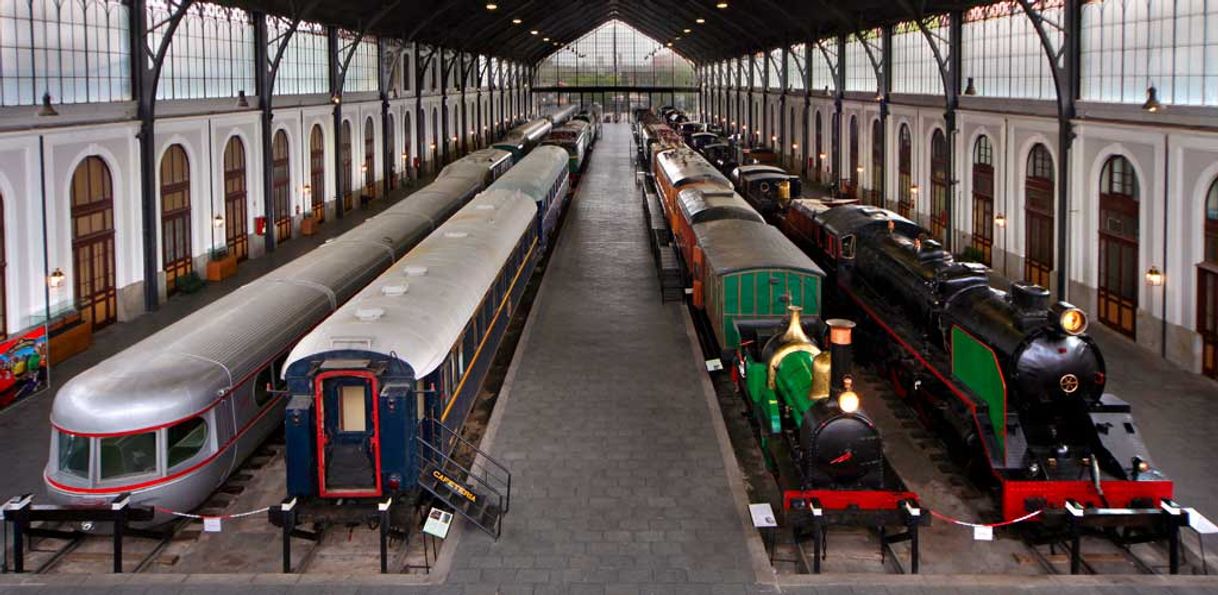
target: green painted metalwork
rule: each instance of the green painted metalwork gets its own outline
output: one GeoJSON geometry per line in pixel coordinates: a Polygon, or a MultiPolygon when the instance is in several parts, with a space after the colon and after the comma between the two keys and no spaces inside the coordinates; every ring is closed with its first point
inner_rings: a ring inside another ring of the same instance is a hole
{"type": "Polygon", "coordinates": [[[1006,389],[1000,364],[992,350],[958,327],[953,327],[951,335],[952,349],[952,375],[959,380],[978,398],[987,405],[989,418],[1000,448],[1004,446],[1005,428],[1006,389]]]}
{"type": "Polygon", "coordinates": [[[805,316],[820,316],[821,277],[784,270],[752,270],[727,275],[706,289],[713,294],[706,297],[707,311],[717,331],[721,348],[730,349],[737,347],[739,337],[735,330],[735,321],[739,319],[780,319],[785,316],[788,303],[785,298],[789,293],[792,304],[802,307],[805,316]]]}
{"type": "Polygon", "coordinates": [[[746,363],[746,386],[755,416],[761,428],[768,428],[768,432],[762,432],[763,442],[768,434],[781,432],[781,417],[778,405],[778,396],[767,387],[766,376],[766,364],[749,359],[746,363]]]}
{"type": "Polygon", "coordinates": [[[776,384],[780,397],[791,409],[792,416],[796,425],[802,424],[803,418],[814,402],[809,397],[813,384],[814,374],[812,356],[805,352],[796,352],[788,355],[780,362],[776,376],[776,384]]]}

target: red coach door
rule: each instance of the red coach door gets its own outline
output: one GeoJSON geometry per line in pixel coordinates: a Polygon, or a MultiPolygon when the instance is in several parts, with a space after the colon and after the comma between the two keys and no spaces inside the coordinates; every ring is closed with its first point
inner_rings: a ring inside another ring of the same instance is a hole
{"type": "Polygon", "coordinates": [[[315,380],[316,392],[319,492],[324,497],[373,497],[381,495],[381,467],[379,433],[379,412],[377,406],[377,380],[371,372],[343,370],[320,373],[315,380]]]}

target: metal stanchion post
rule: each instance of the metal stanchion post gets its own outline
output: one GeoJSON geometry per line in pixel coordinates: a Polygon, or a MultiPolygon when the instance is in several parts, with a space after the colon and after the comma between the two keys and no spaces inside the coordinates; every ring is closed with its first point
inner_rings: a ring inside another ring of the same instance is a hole
{"type": "Polygon", "coordinates": [[[127,512],[130,501],[130,493],[122,493],[111,504],[111,509],[117,513],[114,523],[113,536],[113,573],[123,573],[123,535],[126,523],[127,512]]]}
{"type": "Polygon", "coordinates": [[[1071,542],[1070,563],[1070,574],[1075,575],[1079,573],[1081,565],[1081,532],[1080,523],[1084,512],[1082,507],[1076,502],[1072,500],[1066,500],[1065,507],[1069,515],[1069,526],[1071,542]]]}
{"type": "Polygon", "coordinates": [[[378,504],[378,513],[380,525],[380,573],[385,575],[388,571],[388,546],[389,524],[390,516],[389,512],[393,502],[393,498],[388,498],[387,500],[378,504]]]}
{"type": "Polygon", "coordinates": [[[291,573],[291,536],[294,528],[295,520],[295,509],[297,502],[296,498],[286,499],[281,503],[281,517],[283,533],[283,552],[282,573],[291,573]]]}

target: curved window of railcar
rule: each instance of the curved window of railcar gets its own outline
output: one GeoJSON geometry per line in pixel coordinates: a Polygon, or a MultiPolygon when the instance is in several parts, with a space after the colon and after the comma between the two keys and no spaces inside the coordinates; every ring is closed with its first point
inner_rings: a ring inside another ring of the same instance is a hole
{"type": "Polygon", "coordinates": [[[155,472],[157,468],[157,441],[156,432],[146,432],[144,433],[104,438],[100,439],[100,479],[105,480],[128,476],[147,474],[155,472]]]}
{"type": "Polygon", "coordinates": [[[176,466],[192,458],[204,449],[207,439],[207,425],[202,417],[196,417],[173,426],[167,430],[167,467],[171,469],[176,466]]]}
{"type": "Polygon", "coordinates": [[[58,432],[58,468],[63,473],[85,479],[89,478],[90,464],[91,437],[72,434],[62,432],[58,432]]]}

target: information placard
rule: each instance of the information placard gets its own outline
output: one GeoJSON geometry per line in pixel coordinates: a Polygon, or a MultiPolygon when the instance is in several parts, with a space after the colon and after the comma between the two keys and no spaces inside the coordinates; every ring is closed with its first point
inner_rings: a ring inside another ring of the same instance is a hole
{"type": "Polygon", "coordinates": [[[771,506],[769,503],[758,503],[748,505],[753,524],[757,528],[766,528],[777,527],[776,519],[771,506]]]}
{"type": "Polygon", "coordinates": [[[432,535],[441,539],[445,539],[450,529],[453,517],[451,513],[432,507],[423,528],[424,533],[432,535]]]}

